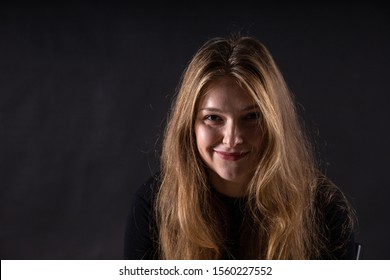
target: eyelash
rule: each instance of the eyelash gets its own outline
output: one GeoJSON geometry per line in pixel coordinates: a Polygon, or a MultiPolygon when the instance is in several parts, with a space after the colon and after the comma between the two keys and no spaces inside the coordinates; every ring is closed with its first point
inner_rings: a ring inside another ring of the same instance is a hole
{"type": "Polygon", "coordinates": [[[247,114],[245,117],[245,119],[250,120],[260,120],[261,118],[261,114],[258,112],[254,112],[247,114]]]}
{"type": "Polygon", "coordinates": [[[204,118],[205,121],[217,122],[221,122],[222,120],[222,118],[217,115],[206,115],[204,118]]]}
{"type": "MultiPolygon", "coordinates": [[[[261,114],[258,112],[251,112],[253,113],[249,113],[242,118],[243,120],[248,121],[257,121],[261,119],[261,114]]],[[[219,123],[223,121],[223,120],[220,116],[212,114],[210,115],[208,115],[204,116],[203,120],[215,123],[219,123]]]]}

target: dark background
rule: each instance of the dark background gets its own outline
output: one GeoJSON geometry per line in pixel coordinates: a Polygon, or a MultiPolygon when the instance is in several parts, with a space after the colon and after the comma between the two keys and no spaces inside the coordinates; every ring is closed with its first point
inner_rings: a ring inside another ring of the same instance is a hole
{"type": "Polygon", "coordinates": [[[122,259],[125,218],[134,189],[144,182],[157,167],[159,146],[167,112],[184,68],[196,50],[209,38],[236,32],[257,36],[269,48],[297,99],[301,112],[322,159],[321,166],[349,197],[359,216],[358,240],[364,245],[364,259],[390,259],[389,191],[389,90],[390,40],[389,9],[372,4],[345,7],[333,6],[317,6],[252,5],[239,1],[234,5],[224,3],[221,7],[185,1],[175,6],[157,7],[150,2],[140,7],[112,2],[87,4],[0,4],[0,243],[0,259],[122,259]]]}

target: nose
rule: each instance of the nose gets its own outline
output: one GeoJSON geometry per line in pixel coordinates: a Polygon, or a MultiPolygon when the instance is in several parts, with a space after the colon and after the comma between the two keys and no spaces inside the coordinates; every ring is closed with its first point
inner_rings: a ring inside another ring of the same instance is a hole
{"type": "Polygon", "coordinates": [[[231,148],[236,146],[237,145],[242,143],[243,142],[242,131],[237,123],[232,121],[233,122],[228,122],[225,126],[223,138],[223,144],[224,144],[231,148]]]}

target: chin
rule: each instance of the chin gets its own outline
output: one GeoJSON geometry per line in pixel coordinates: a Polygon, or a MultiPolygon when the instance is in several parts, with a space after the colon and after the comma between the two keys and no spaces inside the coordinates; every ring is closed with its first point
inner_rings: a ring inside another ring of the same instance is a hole
{"type": "Polygon", "coordinates": [[[241,183],[245,182],[248,175],[244,173],[240,173],[224,172],[217,172],[216,175],[221,179],[228,182],[233,183],[241,183]]]}

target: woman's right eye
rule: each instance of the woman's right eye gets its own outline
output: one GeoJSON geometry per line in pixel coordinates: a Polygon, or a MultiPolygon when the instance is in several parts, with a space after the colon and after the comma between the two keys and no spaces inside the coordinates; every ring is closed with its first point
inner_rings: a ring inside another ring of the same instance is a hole
{"type": "Polygon", "coordinates": [[[204,118],[205,121],[214,122],[212,123],[217,123],[222,121],[222,118],[217,115],[206,115],[204,118]]]}

